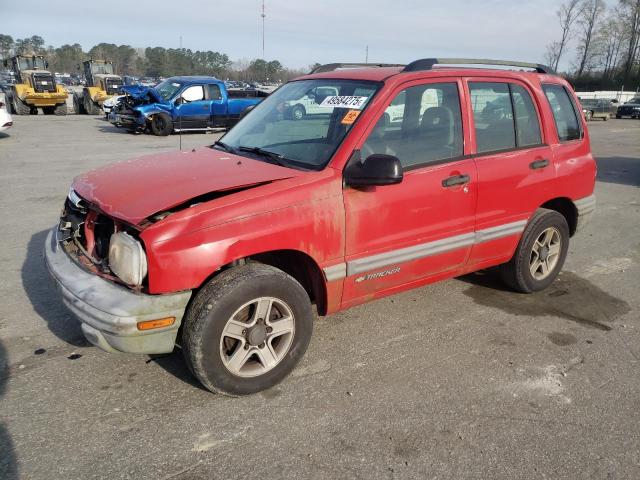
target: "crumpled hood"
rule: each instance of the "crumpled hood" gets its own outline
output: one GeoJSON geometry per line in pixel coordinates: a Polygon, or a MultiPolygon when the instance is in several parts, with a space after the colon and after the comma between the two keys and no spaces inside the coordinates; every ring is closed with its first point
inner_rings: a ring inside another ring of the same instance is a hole
{"type": "Polygon", "coordinates": [[[72,187],[80,196],[98,207],[107,214],[113,217],[135,225],[152,215],[184,203],[196,197],[210,193],[227,191],[302,175],[304,172],[236,155],[205,147],[188,152],[174,152],[157,155],[152,155],[113,164],[83,174],[75,178],[72,187]]]}
{"type": "Polygon", "coordinates": [[[148,87],[140,85],[130,85],[121,87],[121,90],[132,97],[134,99],[140,101],[146,101],[154,102],[163,103],[164,101],[153,87],[148,87]]]}

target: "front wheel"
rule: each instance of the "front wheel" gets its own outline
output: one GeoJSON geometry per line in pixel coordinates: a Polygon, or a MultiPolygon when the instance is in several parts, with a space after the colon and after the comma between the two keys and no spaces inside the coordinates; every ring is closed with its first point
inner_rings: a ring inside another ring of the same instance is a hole
{"type": "Polygon", "coordinates": [[[305,353],[312,335],[312,312],[309,298],[303,287],[293,278],[279,269],[258,263],[250,263],[223,272],[208,283],[200,290],[186,313],[183,326],[182,348],[185,359],[191,371],[206,388],[213,392],[234,396],[254,393],[270,388],[284,379],[293,369],[305,353]]]}
{"type": "Polygon", "coordinates": [[[539,209],[529,222],[521,238],[515,253],[511,260],[500,268],[502,277],[506,284],[515,290],[524,293],[529,293],[542,290],[550,285],[558,275],[565,261],[569,244],[569,229],[565,217],[558,212],[546,209],[539,209]]]}
{"type": "Polygon", "coordinates": [[[585,114],[586,122],[591,121],[591,120],[593,116],[593,112],[589,111],[588,110],[585,114]]]}
{"type": "Polygon", "coordinates": [[[150,127],[153,134],[157,136],[166,136],[170,134],[173,129],[173,125],[170,117],[166,114],[161,113],[153,115],[150,121],[150,127]]]}

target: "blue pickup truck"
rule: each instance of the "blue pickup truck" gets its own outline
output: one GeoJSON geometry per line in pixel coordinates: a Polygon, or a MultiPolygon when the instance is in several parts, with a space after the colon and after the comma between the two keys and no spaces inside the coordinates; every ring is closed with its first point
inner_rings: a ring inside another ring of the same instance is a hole
{"type": "Polygon", "coordinates": [[[213,129],[231,127],[247,112],[269,94],[256,90],[227,90],[223,82],[212,77],[200,76],[181,76],[169,78],[154,87],[135,85],[121,87],[125,94],[109,115],[109,121],[115,125],[133,131],[148,131],[159,136],[166,136],[173,132],[188,131],[205,131],[213,129]]]}

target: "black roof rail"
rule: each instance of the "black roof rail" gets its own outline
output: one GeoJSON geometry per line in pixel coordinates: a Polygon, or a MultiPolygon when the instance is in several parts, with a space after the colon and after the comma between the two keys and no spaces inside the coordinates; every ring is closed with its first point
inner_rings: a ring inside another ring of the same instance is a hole
{"type": "Polygon", "coordinates": [[[309,74],[328,72],[343,68],[375,67],[403,67],[405,64],[396,64],[374,63],[331,63],[329,64],[321,65],[313,69],[309,74]]]}
{"type": "Polygon", "coordinates": [[[457,58],[426,58],[413,61],[404,67],[403,72],[410,72],[427,70],[431,70],[436,65],[476,65],[505,66],[518,67],[532,69],[539,73],[552,74],[556,74],[555,70],[548,66],[540,64],[514,61],[483,59],[457,58]]]}

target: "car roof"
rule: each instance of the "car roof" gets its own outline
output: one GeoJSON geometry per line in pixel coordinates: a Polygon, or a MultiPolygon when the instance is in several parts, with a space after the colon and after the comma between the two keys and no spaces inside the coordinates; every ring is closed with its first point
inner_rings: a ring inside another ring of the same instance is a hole
{"type": "Polygon", "coordinates": [[[327,72],[313,73],[296,78],[296,80],[309,79],[335,79],[354,80],[373,81],[382,82],[390,79],[399,80],[405,80],[424,79],[442,77],[461,77],[476,76],[530,80],[535,78],[541,81],[552,81],[556,82],[561,78],[555,75],[529,71],[501,69],[479,68],[440,67],[429,70],[421,70],[410,72],[404,72],[402,67],[382,67],[380,68],[348,68],[327,72]]]}
{"type": "Polygon", "coordinates": [[[175,76],[166,79],[169,80],[179,82],[184,84],[189,83],[223,83],[214,77],[208,76],[175,76]]]}

